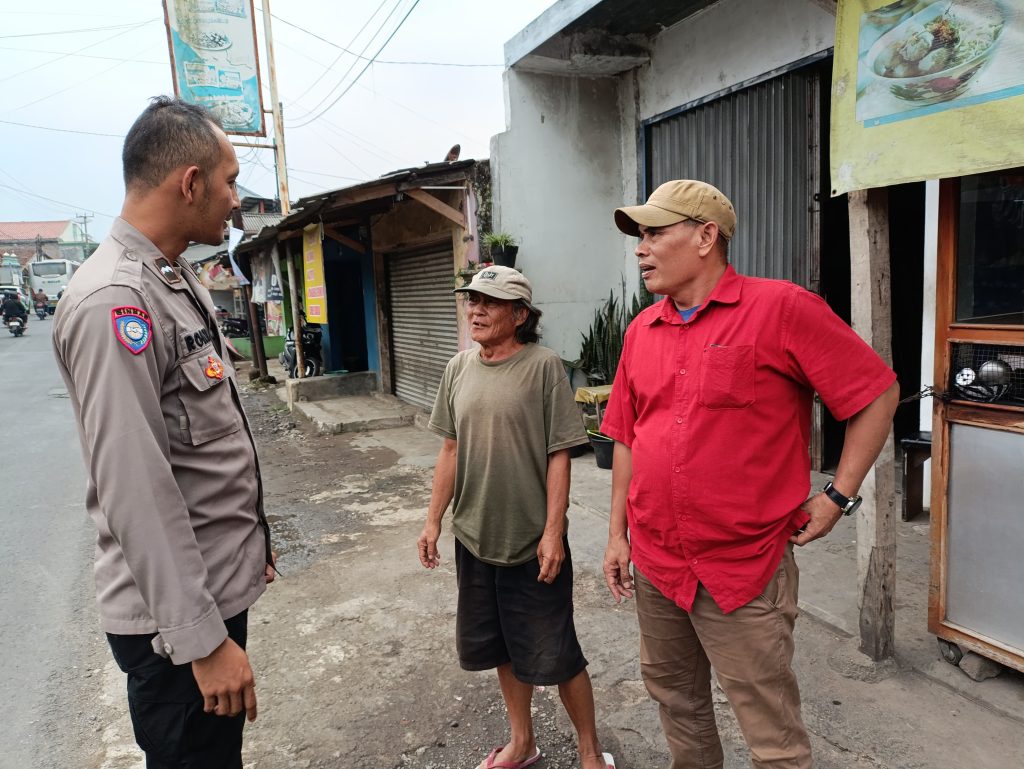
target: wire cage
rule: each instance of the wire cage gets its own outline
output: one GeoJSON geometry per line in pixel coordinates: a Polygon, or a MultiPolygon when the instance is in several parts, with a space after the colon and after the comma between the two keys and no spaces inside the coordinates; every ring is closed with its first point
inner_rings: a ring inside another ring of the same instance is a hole
{"type": "Polygon", "coordinates": [[[952,343],[952,354],[948,390],[952,399],[976,402],[992,403],[1024,407],[1024,346],[999,344],[965,343],[952,343]]]}

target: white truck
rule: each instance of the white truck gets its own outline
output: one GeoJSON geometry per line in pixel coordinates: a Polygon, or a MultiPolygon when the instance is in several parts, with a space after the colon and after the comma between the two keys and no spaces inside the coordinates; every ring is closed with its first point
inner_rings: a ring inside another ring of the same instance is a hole
{"type": "Polygon", "coordinates": [[[16,263],[12,264],[5,258],[3,263],[0,266],[0,296],[7,293],[16,293],[19,299],[28,306],[28,288],[25,282],[21,268],[16,263]]]}

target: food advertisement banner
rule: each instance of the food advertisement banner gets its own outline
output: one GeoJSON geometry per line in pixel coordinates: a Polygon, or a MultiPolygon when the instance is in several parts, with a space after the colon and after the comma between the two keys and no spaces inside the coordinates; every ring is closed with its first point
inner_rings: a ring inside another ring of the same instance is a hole
{"type": "Polygon", "coordinates": [[[164,5],[175,92],[182,99],[208,108],[218,116],[227,134],[265,136],[266,131],[262,101],[252,0],[164,0],[164,5]]]}
{"type": "Polygon", "coordinates": [[[323,324],[327,323],[327,309],[322,240],[322,228],[318,223],[303,228],[303,271],[305,310],[306,318],[310,323],[323,324]]]}
{"type": "Polygon", "coordinates": [[[838,0],[833,86],[830,165],[833,196],[853,190],[990,171],[1024,164],[1024,3],[1014,0],[838,0]]]}
{"type": "Polygon", "coordinates": [[[204,262],[199,268],[199,279],[201,284],[209,290],[225,291],[240,288],[240,283],[230,270],[225,268],[220,263],[220,259],[204,262]]]}

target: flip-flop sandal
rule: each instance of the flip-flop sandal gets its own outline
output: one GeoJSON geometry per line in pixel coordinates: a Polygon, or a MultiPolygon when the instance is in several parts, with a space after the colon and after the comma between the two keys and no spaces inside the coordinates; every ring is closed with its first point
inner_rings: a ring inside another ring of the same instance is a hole
{"type": "Polygon", "coordinates": [[[478,765],[477,769],[525,769],[538,761],[541,757],[541,752],[539,747],[534,755],[519,762],[504,762],[496,763],[495,760],[497,755],[505,746],[500,746],[492,750],[483,763],[478,765]]]}
{"type": "Polygon", "coordinates": [[[606,763],[607,769],[616,769],[615,761],[611,753],[604,752],[602,755],[604,762],[606,763]]]}

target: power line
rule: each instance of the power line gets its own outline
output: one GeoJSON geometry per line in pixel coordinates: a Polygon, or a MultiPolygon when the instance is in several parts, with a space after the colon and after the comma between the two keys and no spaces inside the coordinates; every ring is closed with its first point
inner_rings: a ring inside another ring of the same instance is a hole
{"type": "MultiPolygon", "coordinates": [[[[103,44],[120,36],[127,34],[144,26],[152,22],[144,22],[127,29],[119,32],[71,52],[60,55],[56,58],[39,64],[24,70],[13,73],[3,78],[0,78],[0,82],[4,82],[57,62],[63,59],[95,46],[103,44]]],[[[119,60],[123,63],[128,60],[119,60]]]]}
{"type": "MultiPolygon", "coordinates": [[[[299,117],[299,121],[307,117],[319,108],[326,101],[340,88],[344,85],[345,80],[358,63],[358,59],[355,59],[340,77],[334,86],[332,86],[322,98],[304,115],[299,117]]],[[[397,0],[390,11],[373,34],[367,41],[362,50],[361,53],[365,52],[377,37],[381,33],[388,22],[402,4],[403,0],[397,0]]]]}
{"type": "Polygon", "coordinates": [[[56,55],[60,55],[64,57],[70,57],[100,60],[140,63],[167,66],[167,61],[163,61],[139,59],[130,60],[113,57],[84,54],[73,52],[53,51],[49,50],[26,48],[11,46],[0,46],[0,50],[28,53],[32,53],[56,55]]]}
{"type": "Polygon", "coordinates": [[[314,171],[306,169],[302,169],[289,167],[289,171],[296,171],[301,173],[340,179],[359,183],[369,180],[366,178],[360,178],[314,171]]]}
{"type": "MultiPolygon", "coordinates": [[[[74,89],[83,84],[92,81],[98,77],[107,73],[132,60],[127,59],[97,73],[89,76],[82,80],[21,105],[11,111],[17,111],[51,98],[67,91],[74,89]]],[[[151,47],[148,45],[139,51],[140,55],[151,47]]]]}
{"type": "MultiPolygon", "coordinates": [[[[342,138],[360,145],[359,148],[389,163],[396,162],[400,164],[404,162],[399,156],[386,148],[343,128],[325,117],[321,117],[318,122],[342,138]]],[[[294,52],[319,66],[324,67],[322,63],[307,55],[302,51],[281,41],[277,44],[294,52]]],[[[313,111],[282,92],[280,97],[289,104],[294,104],[304,110],[307,115],[313,111]]]]}
{"type": "MultiPolygon", "coordinates": [[[[324,68],[322,73],[316,79],[303,93],[299,95],[295,101],[301,99],[320,82],[340,59],[343,54],[348,52],[346,48],[341,48],[342,52],[334,60],[331,64],[324,68]]],[[[385,5],[388,0],[382,0],[373,13],[353,37],[348,45],[353,45],[358,38],[385,5]]],[[[271,14],[273,18],[282,21],[280,18],[271,14]]]]}
{"type": "Polygon", "coordinates": [[[420,0],[414,0],[414,2],[396,27],[391,33],[378,50],[376,54],[370,59],[351,83],[322,111],[318,115],[314,116],[294,125],[295,128],[302,127],[314,121],[328,111],[346,95],[373,63],[376,58],[390,42],[401,28],[420,2],[420,0]]]}
{"type": "MultiPolygon", "coordinates": [[[[369,175],[367,171],[360,166],[353,160],[346,155],[340,150],[327,140],[322,138],[321,140],[327,147],[331,149],[358,170],[364,174],[369,175]]],[[[313,125],[313,129],[319,133],[319,130],[313,125]]]]}
{"type": "Polygon", "coordinates": [[[112,219],[116,216],[93,210],[88,207],[71,204],[66,202],[54,199],[25,190],[20,190],[5,184],[0,184],[0,188],[4,188],[22,194],[60,205],[73,210],[83,209],[93,211],[92,213],[112,219]]]}
{"type": "Polygon", "coordinates": [[[0,120],[0,124],[4,124],[41,130],[94,136],[109,137],[123,139],[124,134],[116,134],[75,130],[58,128],[5,120],[0,120]]]}
{"type": "Polygon", "coordinates": [[[460,130],[443,124],[428,116],[382,93],[375,92],[370,87],[363,84],[359,84],[362,89],[369,91],[379,98],[390,102],[399,108],[408,112],[431,124],[457,135],[474,142],[479,142],[479,139],[471,136],[460,130]]]}
{"type": "MultiPolygon", "coordinates": [[[[495,68],[504,67],[504,63],[464,63],[450,62],[379,60],[375,63],[385,65],[404,65],[477,68],[495,68]]],[[[370,60],[370,59],[298,25],[288,21],[272,13],[272,18],[286,25],[294,28],[310,36],[359,59],[370,60]]]]}
{"type": "MultiPolygon", "coordinates": [[[[9,39],[33,37],[50,36],[68,34],[75,34],[129,28],[138,26],[140,22],[135,23],[92,28],[87,28],[46,32],[29,33],[25,33],[9,35],[0,35],[0,39],[9,39]]],[[[149,23],[158,19],[152,18],[143,23],[149,23]]]]}

